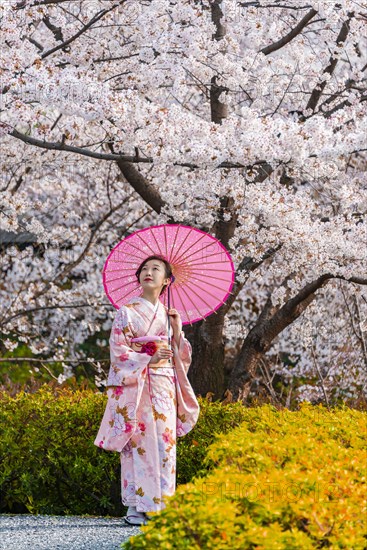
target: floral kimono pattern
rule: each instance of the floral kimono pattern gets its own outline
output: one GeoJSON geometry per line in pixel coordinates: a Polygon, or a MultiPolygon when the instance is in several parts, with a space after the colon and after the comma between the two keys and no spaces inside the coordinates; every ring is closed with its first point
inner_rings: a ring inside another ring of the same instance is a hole
{"type": "Polygon", "coordinates": [[[191,360],[191,345],[181,332],[179,347],[172,338],[173,365],[166,362],[160,362],[160,366],[148,365],[156,348],[153,342],[137,347],[133,339],[146,335],[148,328],[149,336],[167,338],[167,315],[165,306],[160,302],[153,322],[149,328],[155,308],[149,301],[141,297],[132,299],[118,310],[111,330],[110,343],[111,364],[107,382],[107,390],[108,400],[102,421],[94,444],[106,450],[120,452],[121,464],[121,491],[123,504],[137,507],[138,511],[156,511],[165,508],[164,496],[174,495],[176,487],[176,439],[188,433],[196,424],[200,409],[187,375],[191,360]]]}

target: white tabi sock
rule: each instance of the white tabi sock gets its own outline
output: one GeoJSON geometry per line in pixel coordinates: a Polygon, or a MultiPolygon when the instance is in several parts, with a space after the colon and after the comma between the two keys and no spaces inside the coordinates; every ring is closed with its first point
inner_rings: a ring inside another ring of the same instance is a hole
{"type": "Polygon", "coordinates": [[[144,518],[145,516],[144,512],[137,511],[136,506],[129,506],[126,514],[127,516],[132,515],[136,515],[141,517],[144,518]]]}

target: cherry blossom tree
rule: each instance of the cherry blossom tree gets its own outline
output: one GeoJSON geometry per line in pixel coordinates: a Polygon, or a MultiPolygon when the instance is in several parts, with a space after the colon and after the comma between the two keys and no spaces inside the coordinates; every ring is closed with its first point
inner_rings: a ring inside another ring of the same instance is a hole
{"type": "Polygon", "coordinates": [[[236,269],[236,282],[229,300],[216,314],[186,330],[195,350],[190,376],[197,393],[211,392],[219,398],[227,388],[233,399],[247,400],[261,386],[274,396],[274,375],[287,380],[304,379],[297,389],[300,398],[319,396],[327,401],[340,391],[365,393],[367,377],[366,340],[366,182],[365,178],[366,80],[366,12],[358,1],[344,0],[336,2],[200,0],[196,1],[139,0],[9,0],[0,6],[2,44],[6,45],[0,52],[2,176],[1,236],[2,240],[1,328],[8,350],[17,345],[12,336],[31,344],[32,352],[78,361],[83,359],[75,345],[84,341],[89,333],[109,328],[113,312],[102,292],[100,274],[107,252],[125,234],[152,223],[186,223],[212,233],[231,251],[236,269]],[[230,350],[235,350],[227,376],[223,366],[230,350]]]}

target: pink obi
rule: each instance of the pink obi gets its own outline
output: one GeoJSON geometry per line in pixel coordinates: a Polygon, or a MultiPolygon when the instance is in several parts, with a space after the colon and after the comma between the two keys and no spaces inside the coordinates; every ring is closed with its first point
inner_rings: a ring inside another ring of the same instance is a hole
{"type": "MultiPolygon", "coordinates": [[[[131,347],[135,352],[146,353],[149,355],[153,356],[157,350],[161,347],[168,347],[168,336],[159,336],[151,335],[153,336],[146,335],[148,336],[137,337],[131,339],[131,347]]],[[[173,363],[173,357],[170,361],[164,360],[160,360],[159,362],[149,365],[148,364],[150,374],[156,374],[173,376],[175,369],[173,363]]]]}

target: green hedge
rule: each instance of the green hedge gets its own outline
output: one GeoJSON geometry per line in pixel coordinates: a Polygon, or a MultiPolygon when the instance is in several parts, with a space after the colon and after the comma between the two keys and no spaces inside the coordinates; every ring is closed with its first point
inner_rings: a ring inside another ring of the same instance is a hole
{"type": "MultiPolygon", "coordinates": [[[[0,440],[0,512],[62,514],[120,515],[127,509],[121,504],[120,489],[120,469],[119,454],[100,450],[93,444],[103,413],[106,402],[106,395],[91,390],[70,388],[55,388],[45,385],[34,393],[19,392],[14,398],[5,392],[0,392],[0,423],[2,427],[2,436],[0,440]]],[[[190,481],[195,474],[204,475],[213,465],[210,461],[203,467],[206,450],[220,432],[227,432],[241,423],[245,414],[245,408],[239,404],[222,405],[199,398],[201,413],[197,425],[187,436],[178,439],[177,454],[177,485],[190,481]]]]}
{"type": "Polygon", "coordinates": [[[208,550],[300,550],[331,549],[362,550],[367,548],[366,507],[366,413],[342,407],[331,411],[305,403],[297,412],[278,411],[270,405],[245,409],[245,421],[229,434],[220,436],[207,451],[206,464],[215,466],[206,477],[196,478],[186,485],[178,487],[176,493],[167,500],[167,507],[159,513],[150,513],[151,519],[147,526],[142,527],[143,534],[133,537],[122,546],[126,550],[151,549],[169,550],[173,549],[208,550]]]}

